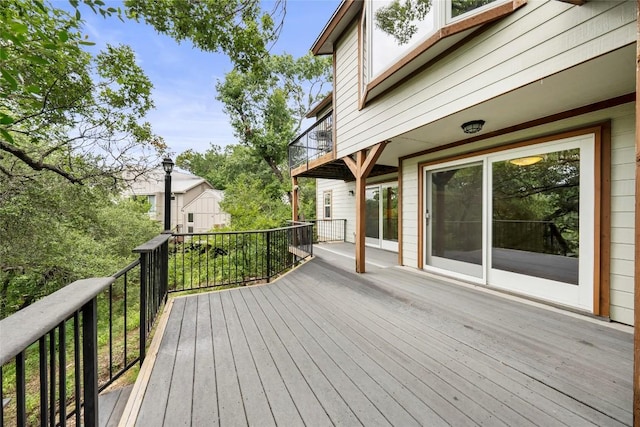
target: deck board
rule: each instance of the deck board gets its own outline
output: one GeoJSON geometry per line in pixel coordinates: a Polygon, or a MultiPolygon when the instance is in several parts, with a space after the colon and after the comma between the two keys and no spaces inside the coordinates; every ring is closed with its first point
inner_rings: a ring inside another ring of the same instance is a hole
{"type": "Polygon", "coordinates": [[[463,286],[453,285],[401,267],[391,267],[383,262],[384,256],[363,275],[352,274],[352,261],[335,253],[319,251],[317,258],[271,284],[177,298],[174,303],[137,418],[137,425],[380,425],[534,425],[545,426],[630,425],[632,421],[632,333],[613,328],[603,322],[568,315],[463,286]]]}
{"type": "Polygon", "coordinates": [[[99,394],[99,427],[110,427],[117,426],[123,413],[127,401],[132,390],[133,386],[130,385],[99,394]]]}
{"type": "Polygon", "coordinates": [[[198,375],[194,375],[193,394],[194,397],[191,418],[191,424],[195,426],[204,425],[215,426],[219,426],[216,379],[216,371],[214,361],[214,356],[210,307],[208,294],[197,295],[196,332],[194,371],[198,375]]]}

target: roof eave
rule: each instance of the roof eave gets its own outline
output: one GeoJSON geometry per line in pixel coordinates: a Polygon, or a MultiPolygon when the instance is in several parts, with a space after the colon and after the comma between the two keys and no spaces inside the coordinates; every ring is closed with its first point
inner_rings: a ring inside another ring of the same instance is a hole
{"type": "Polygon", "coordinates": [[[342,0],[342,1],[310,49],[314,55],[327,55],[333,53],[333,46],[335,41],[343,32],[347,26],[361,9],[363,5],[363,0],[342,0]]]}
{"type": "Polygon", "coordinates": [[[333,94],[329,93],[325,98],[318,103],[307,113],[305,117],[308,118],[314,118],[323,110],[331,104],[333,98],[333,94]]]}

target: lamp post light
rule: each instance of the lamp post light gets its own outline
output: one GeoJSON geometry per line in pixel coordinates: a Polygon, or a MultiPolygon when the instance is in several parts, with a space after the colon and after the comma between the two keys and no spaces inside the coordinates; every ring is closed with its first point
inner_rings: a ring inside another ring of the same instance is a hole
{"type": "Polygon", "coordinates": [[[164,219],[164,227],[165,231],[171,231],[171,175],[173,168],[174,164],[171,158],[165,157],[162,162],[162,165],[165,172],[165,196],[164,219]]]}

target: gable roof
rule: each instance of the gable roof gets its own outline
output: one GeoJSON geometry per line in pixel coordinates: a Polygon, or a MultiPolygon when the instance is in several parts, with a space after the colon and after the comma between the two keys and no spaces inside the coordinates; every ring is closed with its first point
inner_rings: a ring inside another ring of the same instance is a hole
{"type": "MultiPolygon", "coordinates": [[[[164,185],[165,173],[162,168],[155,168],[145,176],[140,177],[133,182],[126,193],[141,195],[150,195],[164,192],[164,185]]],[[[212,190],[213,186],[205,180],[205,179],[181,170],[175,169],[171,175],[171,189],[172,193],[182,194],[202,184],[204,184],[212,190]]]]}
{"type": "Polygon", "coordinates": [[[220,190],[214,189],[208,189],[203,192],[197,196],[191,201],[182,207],[182,211],[185,211],[189,206],[193,204],[200,199],[204,198],[205,197],[212,197],[220,201],[224,198],[224,192],[220,190]]]}

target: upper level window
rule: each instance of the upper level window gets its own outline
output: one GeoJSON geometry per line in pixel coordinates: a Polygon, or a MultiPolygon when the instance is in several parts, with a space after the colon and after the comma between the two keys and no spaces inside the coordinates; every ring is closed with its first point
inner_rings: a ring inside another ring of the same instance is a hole
{"type": "Polygon", "coordinates": [[[473,15],[493,6],[492,3],[501,3],[505,0],[373,0],[366,3],[366,9],[364,15],[366,32],[363,32],[365,46],[363,50],[365,66],[363,68],[365,82],[371,81],[393,65],[422,42],[446,25],[473,15]]]}

